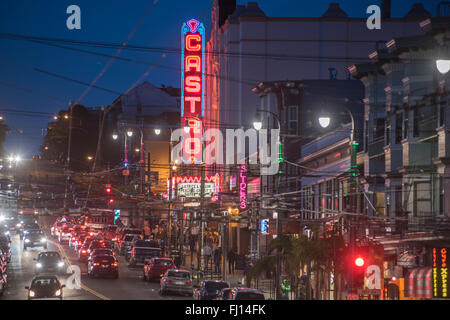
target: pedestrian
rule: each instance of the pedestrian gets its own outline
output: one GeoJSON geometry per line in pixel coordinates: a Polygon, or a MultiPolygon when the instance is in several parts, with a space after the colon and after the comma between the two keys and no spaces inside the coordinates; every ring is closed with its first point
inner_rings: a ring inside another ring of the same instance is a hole
{"type": "Polygon", "coordinates": [[[214,256],[215,272],[217,273],[221,273],[221,265],[222,251],[220,247],[216,247],[216,249],[214,251],[214,256]]]}
{"type": "Polygon", "coordinates": [[[235,257],[236,259],[234,251],[231,248],[227,254],[228,260],[228,264],[229,274],[234,273],[235,257]]]}
{"type": "Polygon", "coordinates": [[[207,243],[205,247],[203,249],[203,254],[205,259],[206,265],[206,269],[208,269],[210,260],[211,258],[212,250],[209,244],[207,243]]]}

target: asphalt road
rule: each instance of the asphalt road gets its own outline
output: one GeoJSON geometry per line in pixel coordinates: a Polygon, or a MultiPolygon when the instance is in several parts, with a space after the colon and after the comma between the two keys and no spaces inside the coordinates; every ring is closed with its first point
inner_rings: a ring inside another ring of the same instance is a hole
{"type": "MultiPolygon", "coordinates": [[[[66,268],[71,265],[75,265],[79,266],[81,273],[81,283],[77,287],[76,282],[72,281],[70,274],[58,276],[62,284],[66,284],[66,288],[64,288],[64,300],[163,300],[181,299],[188,300],[193,298],[183,296],[159,296],[159,283],[155,282],[151,283],[143,281],[143,274],[142,267],[130,268],[129,269],[123,256],[119,256],[119,277],[117,280],[109,278],[97,278],[91,279],[87,274],[87,268],[86,264],[78,261],[74,251],[66,245],[59,245],[56,240],[49,236],[48,248],[47,251],[59,251],[62,257],[66,257],[66,268]],[[69,281],[73,283],[72,288],[70,286],[69,281]]],[[[34,275],[35,258],[38,253],[45,250],[39,247],[23,250],[23,244],[18,235],[13,235],[11,244],[12,256],[11,261],[8,266],[8,287],[1,300],[27,300],[27,291],[24,287],[30,285],[34,275]]]]}

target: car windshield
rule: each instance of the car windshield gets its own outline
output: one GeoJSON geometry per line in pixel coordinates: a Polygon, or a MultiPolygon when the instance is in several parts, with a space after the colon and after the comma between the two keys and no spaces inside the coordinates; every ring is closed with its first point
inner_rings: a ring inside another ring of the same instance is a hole
{"type": "Polygon", "coordinates": [[[179,271],[169,271],[167,276],[170,277],[178,278],[182,278],[189,279],[190,277],[190,276],[189,272],[179,271]]]}
{"type": "Polygon", "coordinates": [[[144,255],[149,256],[156,257],[160,256],[160,251],[159,249],[143,248],[135,248],[135,254],[138,255],[144,255]]]}
{"type": "Polygon", "coordinates": [[[133,240],[134,236],[130,235],[128,235],[124,237],[124,241],[129,242],[133,240]]]}
{"type": "Polygon", "coordinates": [[[238,292],[236,296],[236,300],[265,300],[265,298],[263,294],[254,292],[238,292]]]}
{"type": "Polygon", "coordinates": [[[53,258],[60,259],[60,257],[59,253],[55,252],[42,252],[44,253],[40,253],[38,257],[38,260],[44,259],[48,259],[53,258]]]}
{"type": "Polygon", "coordinates": [[[208,291],[212,291],[221,290],[221,289],[229,287],[229,284],[221,282],[216,282],[212,281],[210,282],[206,282],[205,285],[205,289],[208,291]]]}
{"type": "Polygon", "coordinates": [[[155,248],[159,248],[158,242],[157,241],[145,240],[136,240],[134,244],[135,247],[144,247],[155,248]]]}
{"type": "Polygon", "coordinates": [[[163,266],[169,266],[173,263],[169,260],[155,260],[154,264],[156,265],[163,266]]]}
{"type": "Polygon", "coordinates": [[[31,287],[31,288],[48,287],[59,287],[59,283],[57,279],[55,278],[44,278],[40,279],[37,279],[33,280],[31,287]]]}
{"type": "Polygon", "coordinates": [[[44,234],[42,231],[38,230],[31,230],[29,233],[29,235],[34,236],[43,236],[44,234]]]}
{"type": "Polygon", "coordinates": [[[112,255],[113,253],[114,252],[110,249],[95,249],[92,254],[95,256],[96,255],[112,255]]]}
{"type": "Polygon", "coordinates": [[[100,256],[96,256],[94,259],[95,262],[104,263],[111,263],[115,261],[115,258],[111,256],[102,255],[100,256]]]}

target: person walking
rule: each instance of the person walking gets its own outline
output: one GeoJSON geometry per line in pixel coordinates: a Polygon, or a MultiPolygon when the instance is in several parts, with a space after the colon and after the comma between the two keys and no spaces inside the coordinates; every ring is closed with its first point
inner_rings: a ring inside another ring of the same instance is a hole
{"type": "Polygon", "coordinates": [[[208,269],[212,253],[212,250],[208,242],[205,247],[203,249],[203,254],[205,259],[205,263],[206,263],[205,269],[208,269]]]}
{"type": "Polygon", "coordinates": [[[221,265],[222,251],[220,247],[216,247],[216,249],[214,251],[214,259],[215,269],[215,273],[221,273],[221,265]]]}
{"type": "Polygon", "coordinates": [[[227,254],[228,260],[228,266],[229,272],[230,274],[234,273],[235,265],[235,261],[236,257],[234,252],[231,248],[227,254]]]}

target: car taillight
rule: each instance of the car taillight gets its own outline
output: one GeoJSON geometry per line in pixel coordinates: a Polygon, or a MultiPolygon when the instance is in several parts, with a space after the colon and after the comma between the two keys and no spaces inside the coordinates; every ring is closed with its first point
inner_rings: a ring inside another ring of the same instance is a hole
{"type": "Polygon", "coordinates": [[[187,281],[186,284],[188,285],[192,285],[192,281],[187,281]]]}
{"type": "Polygon", "coordinates": [[[166,279],[165,282],[168,283],[172,283],[173,281],[169,279],[166,279]]]}
{"type": "Polygon", "coordinates": [[[112,266],[116,267],[119,265],[117,264],[119,263],[115,262],[111,264],[112,266]]]}
{"type": "Polygon", "coordinates": [[[62,232],[62,236],[66,235],[64,234],[66,233],[62,232]]]}
{"type": "Polygon", "coordinates": [[[93,263],[93,266],[99,266],[101,264],[97,263],[93,263]]]}
{"type": "Polygon", "coordinates": [[[86,253],[86,250],[82,250],[82,253],[86,253]]]}

